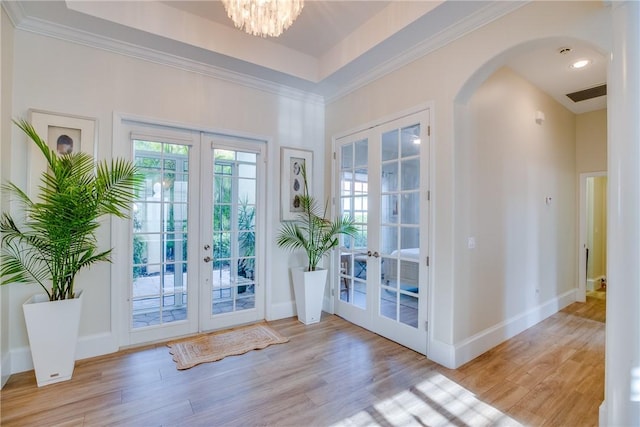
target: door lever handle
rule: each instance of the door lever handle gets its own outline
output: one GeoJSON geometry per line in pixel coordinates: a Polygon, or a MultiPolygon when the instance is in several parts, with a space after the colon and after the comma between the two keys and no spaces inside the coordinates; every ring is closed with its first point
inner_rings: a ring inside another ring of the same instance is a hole
{"type": "Polygon", "coordinates": [[[204,258],[204,262],[206,262],[207,263],[212,261],[214,259],[210,256],[208,256],[204,258]]]}

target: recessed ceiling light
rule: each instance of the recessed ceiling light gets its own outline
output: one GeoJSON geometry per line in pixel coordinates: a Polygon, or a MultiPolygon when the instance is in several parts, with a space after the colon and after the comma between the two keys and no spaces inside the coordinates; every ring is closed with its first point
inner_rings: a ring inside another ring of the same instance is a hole
{"type": "Polygon", "coordinates": [[[578,69],[582,68],[590,64],[591,62],[590,60],[586,59],[582,59],[575,62],[571,65],[571,68],[578,69]]]}

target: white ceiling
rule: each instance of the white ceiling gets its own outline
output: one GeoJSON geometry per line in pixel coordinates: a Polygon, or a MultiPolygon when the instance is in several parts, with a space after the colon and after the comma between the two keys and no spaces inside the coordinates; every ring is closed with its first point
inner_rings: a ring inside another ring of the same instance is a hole
{"type": "MultiPolygon", "coordinates": [[[[301,14],[291,27],[280,36],[272,41],[297,51],[316,57],[320,57],[359,27],[389,5],[390,1],[375,0],[345,1],[307,1],[301,14]]],[[[188,1],[163,1],[164,4],[195,15],[200,16],[233,29],[233,24],[220,1],[188,1]]]]}
{"type": "MultiPolygon", "coordinates": [[[[16,27],[103,46],[117,44],[122,49],[134,46],[172,58],[188,60],[196,64],[313,93],[330,98],[346,92],[429,52],[464,34],[522,6],[526,2],[486,1],[385,1],[307,0],[300,16],[284,34],[277,38],[261,38],[248,35],[233,27],[220,1],[96,1],[69,0],[65,1],[2,1],[16,27]]],[[[586,44],[573,41],[556,41],[511,53],[505,64],[547,93],[573,112],[581,113],[606,107],[606,96],[575,104],[565,94],[606,83],[606,57],[586,44]],[[569,67],[576,58],[589,58],[593,63],[584,69],[574,70],[569,67]],[[561,47],[572,47],[569,54],[562,55],[558,52],[561,47]]]]}

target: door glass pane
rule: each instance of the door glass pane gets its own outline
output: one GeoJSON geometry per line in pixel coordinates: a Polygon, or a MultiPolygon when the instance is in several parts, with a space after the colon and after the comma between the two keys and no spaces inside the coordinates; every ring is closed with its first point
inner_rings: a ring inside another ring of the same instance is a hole
{"type": "Polygon", "coordinates": [[[213,229],[211,238],[213,250],[212,275],[211,314],[216,315],[255,308],[255,286],[256,248],[255,243],[257,204],[256,206],[257,182],[257,154],[239,151],[214,149],[214,179],[213,229]]]}
{"type": "Polygon", "coordinates": [[[401,139],[401,148],[402,157],[404,158],[418,155],[420,151],[420,128],[419,124],[418,124],[407,127],[400,129],[401,139]]]}
{"type": "Polygon", "coordinates": [[[354,148],[353,144],[348,144],[341,147],[341,169],[346,170],[350,170],[354,168],[353,161],[353,152],[354,148]]]}
{"type": "Polygon", "coordinates": [[[366,284],[367,276],[367,232],[368,210],[368,141],[364,139],[346,144],[341,147],[340,182],[340,214],[349,216],[353,218],[358,232],[355,237],[345,236],[340,237],[341,246],[340,267],[340,300],[364,309],[366,305],[367,288],[366,284]]]}
{"type": "Polygon", "coordinates": [[[383,194],[381,197],[381,220],[382,224],[391,223],[397,223],[398,219],[398,214],[400,206],[398,200],[398,196],[394,194],[383,194]]]}
{"type": "Polygon", "coordinates": [[[419,227],[420,221],[420,129],[418,124],[389,131],[382,135],[381,148],[381,190],[380,201],[381,215],[380,234],[382,262],[381,267],[379,308],[381,316],[417,328],[418,322],[418,308],[419,288],[418,265],[420,233],[419,227]]]}
{"type": "Polygon", "coordinates": [[[393,130],[382,134],[381,149],[381,157],[382,161],[395,160],[399,157],[398,134],[398,130],[393,130]]]}
{"type": "Polygon", "coordinates": [[[397,191],[398,181],[398,162],[388,162],[382,164],[382,179],[381,181],[382,185],[381,192],[390,192],[397,191]]]}
{"type": "Polygon", "coordinates": [[[401,168],[402,172],[401,181],[401,188],[403,191],[412,190],[417,190],[419,187],[420,167],[418,158],[410,158],[412,159],[405,160],[401,162],[401,168]]]}
{"type": "Polygon", "coordinates": [[[408,193],[404,193],[400,199],[400,203],[399,210],[401,213],[401,222],[404,224],[419,224],[419,192],[412,192],[408,193]]]}
{"type": "Polygon", "coordinates": [[[136,195],[133,212],[133,280],[131,294],[132,328],[138,328],[185,320],[187,316],[187,240],[188,186],[189,178],[187,165],[189,153],[189,146],[153,141],[133,140],[135,162],[144,180],[144,186],[136,195]]]}
{"type": "Polygon", "coordinates": [[[356,168],[363,165],[366,169],[368,162],[368,142],[367,139],[355,142],[354,152],[355,152],[354,164],[356,168]]]}

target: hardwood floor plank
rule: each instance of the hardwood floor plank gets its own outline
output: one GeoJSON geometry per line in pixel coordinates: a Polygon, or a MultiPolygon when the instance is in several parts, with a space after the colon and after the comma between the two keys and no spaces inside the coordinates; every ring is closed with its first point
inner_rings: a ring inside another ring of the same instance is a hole
{"type": "Polygon", "coordinates": [[[144,426],[170,424],[174,424],[193,415],[193,411],[188,400],[177,397],[160,398],[157,396],[150,396],[145,399],[120,404],[107,408],[90,412],[85,415],[85,425],[93,426],[116,425],[144,426]]]}
{"type": "Polygon", "coordinates": [[[47,408],[42,408],[29,405],[21,411],[15,411],[13,418],[2,419],[2,425],[6,426],[17,425],[15,426],[30,425],[47,425],[56,424],[65,425],[69,423],[82,425],[84,421],[84,414],[88,412],[95,411],[117,405],[121,403],[121,393],[118,391],[84,399],[64,405],[54,410],[47,408]]]}
{"type": "Polygon", "coordinates": [[[434,364],[423,356],[334,316],[324,314],[320,324],[306,326],[291,318],[269,323],[291,341],[178,372],[165,344],[147,346],[77,362],[72,381],[36,388],[33,371],[13,375],[0,394],[0,422],[3,426],[184,425],[230,426],[379,425],[515,425],[597,426],[599,409],[604,393],[604,322],[604,305],[600,302],[589,308],[589,298],[586,304],[574,304],[456,370],[450,370],[434,364]]]}
{"type": "Polygon", "coordinates": [[[517,384],[507,380],[503,380],[484,393],[483,395],[486,402],[493,405],[499,409],[505,411],[512,407],[528,393],[528,389],[517,384]]]}

